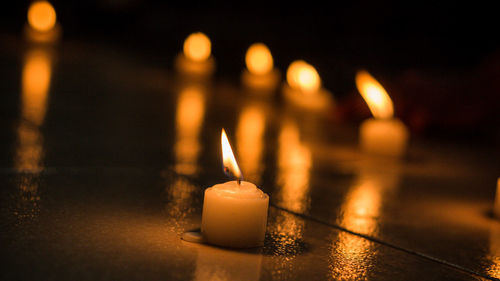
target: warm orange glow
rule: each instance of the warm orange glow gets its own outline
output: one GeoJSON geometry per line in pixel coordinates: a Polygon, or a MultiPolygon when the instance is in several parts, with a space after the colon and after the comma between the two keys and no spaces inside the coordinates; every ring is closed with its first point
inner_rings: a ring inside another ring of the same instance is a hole
{"type": "Polygon", "coordinates": [[[28,10],[28,21],[30,26],[36,30],[43,32],[49,31],[55,26],[56,20],[56,13],[53,7],[49,2],[45,1],[36,1],[31,4],[28,10]]]}
{"type": "Polygon", "coordinates": [[[47,105],[47,98],[51,75],[51,64],[49,54],[41,50],[34,50],[27,53],[26,57],[26,61],[23,68],[22,77],[22,117],[36,125],[41,125],[44,119],[47,105]]]}
{"type": "Polygon", "coordinates": [[[41,164],[43,153],[43,139],[41,134],[38,128],[30,126],[25,122],[21,122],[17,129],[18,141],[16,151],[16,155],[14,163],[16,170],[20,172],[31,172],[35,173],[40,171],[42,168],[41,164]]]}
{"type": "Polygon", "coordinates": [[[261,161],[264,145],[263,137],[265,129],[265,116],[262,108],[255,105],[251,105],[244,108],[240,115],[236,133],[237,147],[241,168],[245,173],[245,177],[252,182],[258,184],[263,167],[263,163],[261,161]]]}
{"type": "Polygon", "coordinates": [[[361,237],[342,231],[334,238],[331,251],[331,261],[329,266],[333,281],[334,280],[367,280],[370,268],[372,268],[373,260],[378,251],[372,251],[373,242],[361,237]]]}
{"type": "Polygon", "coordinates": [[[184,53],[187,58],[191,60],[199,62],[207,60],[211,54],[211,43],[209,38],[205,34],[198,32],[199,33],[194,33],[188,36],[184,43],[184,53]]]}
{"type": "Polygon", "coordinates": [[[190,175],[195,173],[198,165],[196,164],[200,149],[199,134],[202,123],[205,110],[204,99],[204,94],[201,88],[194,86],[183,89],[179,94],[176,117],[176,141],[174,150],[176,157],[176,170],[178,173],[190,175]]]}
{"type": "Polygon", "coordinates": [[[233,175],[238,179],[242,179],[242,174],[237,163],[225,131],[226,130],[222,129],[221,136],[222,155],[223,157],[223,164],[225,172],[229,172],[233,175]]]}
{"type": "MultiPolygon", "coordinates": [[[[382,187],[378,181],[369,174],[361,172],[356,183],[348,193],[341,207],[340,225],[349,230],[358,233],[375,236],[378,230],[377,219],[380,213],[382,205],[382,187]]],[[[332,253],[331,257],[335,266],[329,266],[334,280],[362,280],[366,278],[371,263],[373,263],[373,243],[361,237],[344,232],[340,232],[332,244],[332,253]]]]}
{"type": "Polygon", "coordinates": [[[250,73],[258,75],[263,75],[270,72],[273,68],[273,58],[270,51],[266,45],[262,43],[256,43],[251,45],[247,51],[245,59],[246,64],[248,69],[250,73]]]}
{"type": "Polygon", "coordinates": [[[279,136],[278,165],[278,185],[282,187],[277,196],[280,206],[299,213],[307,211],[310,202],[309,193],[309,183],[310,171],[312,164],[312,158],[310,149],[301,143],[299,130],[295,123],[289,122],[283,126],[279,136]]]}
{"type": "Polygon", "coordinates": [[[356,75],[356,83],[358,90],[368,105],[370,110],[375,118],[388,119],[393,117],[393,105],[392,101],[387,93],[380,83],[376,80],[366,71],[359,71],[356,75]]]}
{"type": "Polygon", "coordinates": [[[379,215],[380,211],[382,198],[381,197],[382,187],[377,185],[377,182],[367,179],[361,179],[359,183],[350,190],[346,197],[344,204],[342,206],[342,216],[341,225],[350,230],[355,232],[372,235],[377,231],[376,219],[379,215]]]}
{"type": "Polygon", "coordinates": [[[489,253],[488,258],[490,262],[490,266],[488,267],[487,271],[491,276],[496,278],[500,278],[500,226],[497,224],[490,224],[490,241],[489,253]]]}
{"type": "Polygon", "coordinates": [[[321,81],[319,75],[314,67],[302,60],[298,60],[293,62],[289,67],[287,71],[287,82],[293,89],[300,90],[306,93],[312,93],[318,90],[321,85],[321,81]]]}

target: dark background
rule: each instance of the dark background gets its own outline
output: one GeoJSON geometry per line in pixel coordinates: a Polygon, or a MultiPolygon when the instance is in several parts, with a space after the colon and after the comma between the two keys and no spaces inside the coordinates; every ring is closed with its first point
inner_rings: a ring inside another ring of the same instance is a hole
{"type": "MultiPolygon", "coordinates": [[[[273,53],[277,67],[284,71],[290,62],[296,59],[304,59],[317,68],[325,87],[333,92],[340,105],[334,114],[342,121],[357,123],[371,114],[355,89],[354,75],[358,69],[366,68],[385,86],[395,103],[397,116],[404,120],[416,135],[494,144],[498,142],[500,56],[498,40],[498,21],[491,6],[477,2],[462,4],[445,1],[424,2],[417,1],[335,1],[324,3],[319,1],[283,2],[256,1],[248,2],[226,1],[142,1],[138,0],[66,1],[52,1],[63,29],[63,41],[68,42],[79,42],[135,51],[171,69],[173,59],[181,48],[183,39],[191,32],[202,31],[210,37],[217,62],[217,78],[238,82],[246,48],[255,41],[265,42],[273,53]]],[[[30,1],[13,1],[10,8],[2,9],[0,33],[14,35],[21,34],[30,1]]]]}

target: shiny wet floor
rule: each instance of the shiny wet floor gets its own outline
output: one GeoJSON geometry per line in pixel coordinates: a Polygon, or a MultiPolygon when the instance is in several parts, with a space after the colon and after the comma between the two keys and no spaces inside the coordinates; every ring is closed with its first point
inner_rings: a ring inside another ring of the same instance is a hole
{"type": "Polygon", "coordinates": [[[84,280],[266,280],[465,280],[500,278],[500,222],[488,216],[493,202],[497,174],[494,155],[489,148],[473,148],[447,142],[412,141],[408,158],[399,161],[369,156],[357,151],[356,127],[337,122],[332,114],[303,111],[285,102],[279,95],[256,95],[240,85],[239,81],[186,78],[174,73],[170,67],[133,53],[100,47],[65,43],[56,48],[24,45],[11,45],[0,54],[5,62],[0,67],[6,78],[1,85],[4,101],[0,106],[2,117],[0,160],[0,214],[2,254],[1,280],[79,279],[84,280]],[[258,249],[239,251],[183,242],[180,238],[181,233],[199,226],[204,188],[226,180],[220,162],[220,130],[227,129],[244,175],[271,196],[271,205],[265,247],[258,249]]]}

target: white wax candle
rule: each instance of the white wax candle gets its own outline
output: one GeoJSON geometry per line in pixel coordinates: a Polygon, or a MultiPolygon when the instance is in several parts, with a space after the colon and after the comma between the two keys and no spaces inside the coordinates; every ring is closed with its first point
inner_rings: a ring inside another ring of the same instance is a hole
{"type": "Polygon", "coordinates": [[[216,245],[225,247],[244,248],[255,247],[263,245],[266,230],[269,196],[250,182],[242,181],[239,186],[237,181],[230,181],[223,184],[218,184],[208,188],[205,192],[203,208],[201,232],[205,242],[216,245]]]}
{"type": "Polygon", "coordinates": [[[494,215],[498,218],[500,218],[500,176],[497,180],[497,184],[496,197],[494,207],[494,211],[493,209],[494,215]]]}
{"type": "Polygon", "coordinates": [[[363,150],[370,153],[397,157],[403,155],[407,146],[409,135],[407,128],[400,120],[395,118],[389,119],[378,119],[370,118],[363,122],[360,127],[360,145],[363,150]]]}

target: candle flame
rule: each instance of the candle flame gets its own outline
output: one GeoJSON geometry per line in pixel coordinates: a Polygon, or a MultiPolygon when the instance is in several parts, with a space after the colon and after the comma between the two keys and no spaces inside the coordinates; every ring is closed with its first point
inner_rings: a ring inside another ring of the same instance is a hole
{"type": "Polygon", "coordinates": [[[273,68],[273,58],[270,51],[266,45],[262,43],[256,43],[251,45],[247,51],[245,59],[246,64],[248,69],[250,73],[258,75],[263,75],[270,72],[273,68]]]}
{"type": "Polygon", "coordinates": [[[391,99],[381,84],[366,71],[362,70],[356,74],[356,83],[358,90],[364,99],[367,103],[370,110],[375,118],[382,119],[389,119],[393,117],[393,104],[391,99]]]}
{"type": "Polygon", "coordinates": [[[31,27],[36,30],[42,32],[46,32],[50,30],[55,26],[56,20],[56,13],[54,8],[49,2],[45,1],[36,1],[29,6],[28,13],[28,22],[31,27]]]}
{"type": "Polygon", "coordinates": [[[223,162],[224,172],[229,175],[233,175],[238,181],[242,181],[242,174],[237,163],[231,147],[225,131],[226,130],[222,129],[221,136],[221,140],[222,152],[223,162]]]}
{"type": "Polygon", "coordinates": [[[198,32],[192,34],[188,36],[184,43],[183,49],[184,51],[184,55],[189,59],[197,62],[201,62],[206,60],[210,57],[211,53],[211,41],[204,33],[198,32]]]}
{"type": "Polygon", "coordinates": [[[321,85],[321,81],[318,73],[315,68],[311,65],[302,60],[298,60],[291,63],[287,71],[287,81],[291,88],[300,90],[306,93],[312,93],[318,90],[321,85]]]}

